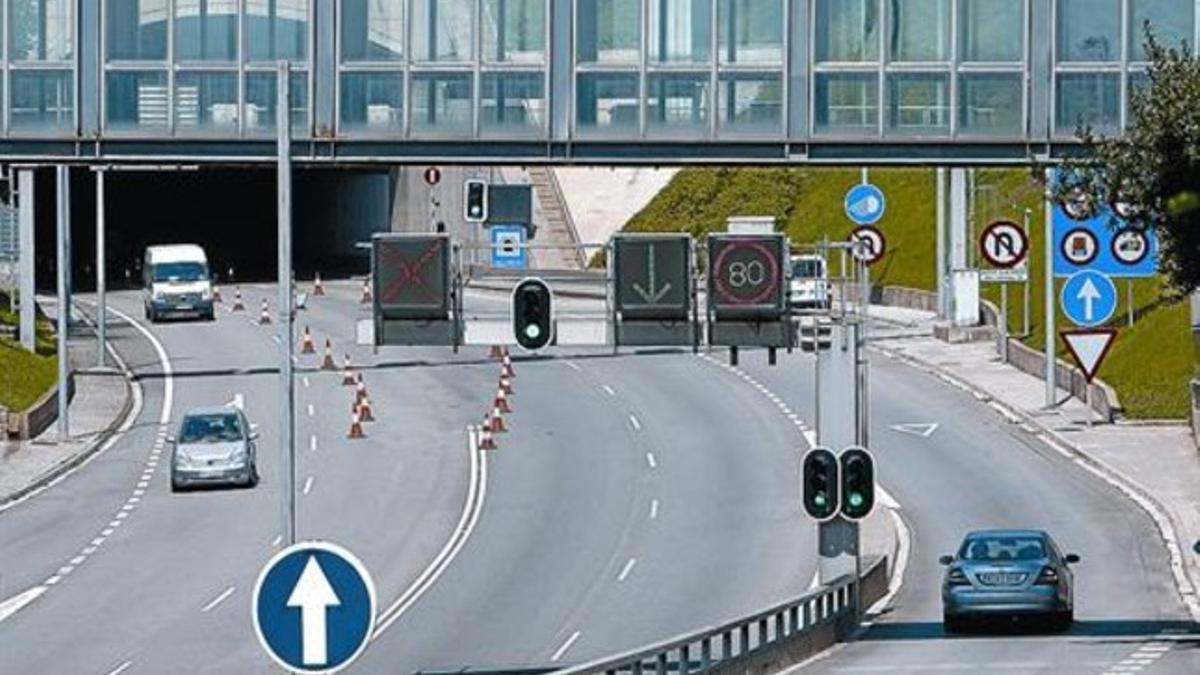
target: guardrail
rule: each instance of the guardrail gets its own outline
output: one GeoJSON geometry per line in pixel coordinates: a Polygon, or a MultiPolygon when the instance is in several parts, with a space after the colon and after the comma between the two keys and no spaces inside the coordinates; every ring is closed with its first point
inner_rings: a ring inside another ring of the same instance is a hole
{"type": "Polygon", "coordinates": [[[860,580],[848,576],[789,601],[735,621],[704,629],[620,654],[603,658],[557,671],[558,675],[577,675],[597,673],[641,675],[652,672],[658,675],[700,673],[768,672],[793,664],[832,645],[845,637],[858,621],[854,602],[855,594],[859,593],[862,606],[869,606],[887,591],[887,557],[879,557],[865,567],[860,580]]]}

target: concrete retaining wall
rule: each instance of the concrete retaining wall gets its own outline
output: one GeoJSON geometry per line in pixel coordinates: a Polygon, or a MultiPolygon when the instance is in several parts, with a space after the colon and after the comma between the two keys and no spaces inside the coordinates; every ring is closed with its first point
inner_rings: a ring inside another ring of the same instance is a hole
{"type": "MultiPolygon", "coordinates": [[[[46,393],[27,410],[16,412],[8,412],[4,425],[5,435],[9,438],[24,440],[37,437],[57,420],[58,388],[56,387],[46,393]]],[[[75,396],[75,378],[73,370],[68,377],[68,401],[75,396]]]]}

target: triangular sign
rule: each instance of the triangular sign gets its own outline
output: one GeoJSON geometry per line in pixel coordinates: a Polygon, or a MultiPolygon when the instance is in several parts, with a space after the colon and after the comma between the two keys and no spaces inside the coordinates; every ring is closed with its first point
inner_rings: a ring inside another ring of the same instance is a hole
{"type": "Polygon", "coordinates": [[[1114,329],[1086,329],[1084,330],[1064,331],[1060,334],[1074,360],[1084,375],[1089,384],[1093,381],[1102,363],[1110,350],[1118,332],[1114,329]]]}
{"type": "Polygon", "coordinates": [[[892,425],[890,428],[895,431],[924,438],[928,438],[940,427],[939,423],[913,423],[907,424],[892,425]]]}

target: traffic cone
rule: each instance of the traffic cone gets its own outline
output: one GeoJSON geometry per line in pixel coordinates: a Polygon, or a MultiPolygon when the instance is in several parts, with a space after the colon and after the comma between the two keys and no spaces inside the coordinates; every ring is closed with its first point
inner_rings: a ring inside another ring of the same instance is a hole
{"type": "Polygon", "coordinates": [[[489,358],[501,358],[502,354],[500,346],[494,343],[491,347],[489,354],[489,358]]]}
{"type": "Polygon", "coordinates": [[[511,395],[515,392],[512,387],[511,382],[507,377],[501,376],[499,383],[500,390],[502,391],[507,395],[511,395]]]}
{"type": "Polygon", "coordinates": [[[352,370],[350,358],[348,354],[345,354],[343,364],[343,379],[342,384],[345,386],[353,386],[356,384],[353,371],[352,370]]]}
{"type": "Polygon", "coordinates": [[[270,324],[271,320],[268,302],[266,298],[262,298],[260,316],[258,321],[259,325],[270,324]]]}
{"type": "Polygon", "coordinates": [[[369,399],[365,395],[356,404],[359,417],[362,422],[374,422],[375,420],[369,399]]]}
{"type": "Polygon", "coordinates": [[[244,311],[245,309],[241,292],[239,287],[235,287],[235,296],[233,306],[231,307],[231,311],[244,311]]]}
{"type": "Polygon", "coordinates": [[[363,430],[361,418],[357,410],[352,412],[350,428],[348,432],[347,437],[351,439],[358,439],[366,437],[363,430]]]}
{"type": "Polygon", "coordinates": [[[507,431],[501,412],[498,408],[494,407],[489,422],[489,428],[492,433],[503,433],[507,431]]]}
{"type": "Polygon", "coordinates": [[[322,280],[319,272],[317,272],[315,276],[314,285],[313,296],[324,296],[325,292],[322,280]]]}
{"type": "Polygon", "coordinates": [[[479,427],[479,437],[478,448],[481,450],[496,450],[497,448],[492,433],[486,424],[479,427]]]}
{"type": "Polygon", "coordinates": [[[361,402],[367,399],[368,395],[364,380],[360,378],[356,384],[356,401],[361,402]]]}
{"type": "Polygon", "coordinates": [[[321,370],[335,370],[336,368],[332,354],[332,348],[331,341],[328,337],[325,342],[324,354],[321,366],[321,370]]]}
{"type": "Polygon", "coordinates": [[[309,327],[306,325],[302,336],[300,348],[301,353],[306,354],[311,354],[315,353],[315,347],[309,327]]]}
{"type": "Polygon", "coordinates": [[[212,288],[212,302],[215,304],[223,302],[222,296],[220,290],[218,286],[214,284],[212,288]]]}
{"type": "Polygon", "coordinates": [[[361,299],[361,303],[366,304],[370,303],[372,299],[371,292],[370,281],[369,277],[363,280],[361,299]]]}
{"type": "Polygon", "coordinates": [[[505,377],[510,379],[514,379],[516,378],[511,359],[507,354],[503,358],[503,363],[501,371],[501,377],[505,377]]]}
{"type": "Polygon", "coordinates": [[[498,389],[493,401],[493,405],[494,409],[498,409],[501,413],[510,413],[511,409],[508,404],[506,394],[502,388],[498,389]]]}

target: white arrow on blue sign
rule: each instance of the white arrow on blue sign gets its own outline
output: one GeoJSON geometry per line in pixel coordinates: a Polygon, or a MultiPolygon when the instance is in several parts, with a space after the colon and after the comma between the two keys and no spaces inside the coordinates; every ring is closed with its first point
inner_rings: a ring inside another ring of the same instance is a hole
{"type": "Polygon", "coordinates": [[[846,215],[851,221],[860,226],[873,225],[882,218],[886,209],[886,201],[883,191],[873,184],[865,183],[853,187],[846,193],[844,206],[846,215]]]}
{"type": "Polygon", "coordinates": [[[1070,277],[1063,285],[1061,297],[1061,305],[1067,318],[1077,325],[1083,327],[1095,327],[1104,324],[1113,316],[1118,304],[1118,293],[1115,285],[1108,275],[1092,270],[1084,270],[1070,277]]]}
{"type": "Polygon", "coordinates": [[[276,553],[262,570],[255,586],[253,598],[253,616],[255,632],[261,644],[276,663],[292,673],[333,673],[351,664],[366,648],[374,622],[376,598],[373,582],[364,565],[346,549],[331,543],[313,541],[296,544],[276,553]]]}

